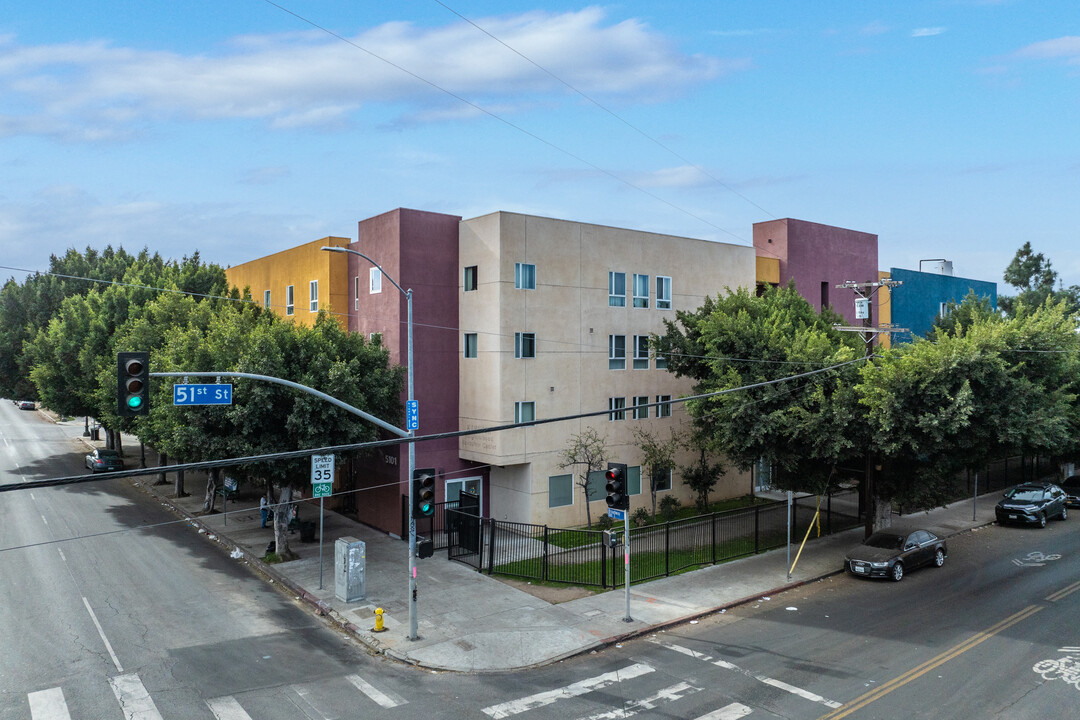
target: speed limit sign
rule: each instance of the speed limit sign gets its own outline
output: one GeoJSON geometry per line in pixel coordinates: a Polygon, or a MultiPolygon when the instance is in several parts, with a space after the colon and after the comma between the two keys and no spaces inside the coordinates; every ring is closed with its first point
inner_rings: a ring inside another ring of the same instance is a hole
{"type": "Polygon", "coordinates": [[[334,475],[334,455],[311,455],[311,484],[333,483],[334,475]]]}

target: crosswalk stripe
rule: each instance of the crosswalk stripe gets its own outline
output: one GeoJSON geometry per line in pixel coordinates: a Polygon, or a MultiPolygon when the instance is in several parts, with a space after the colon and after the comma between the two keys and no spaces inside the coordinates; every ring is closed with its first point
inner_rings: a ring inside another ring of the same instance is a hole
{"type": "Polygon", "coordinates": [[[372,700],[384,708],[391,708],[407,703],[402,699],[393,697],[379,690],[357,675],[349,675],[346,679],[372,700]]]}
{"type": "Polygon", "coordinates": [[[70,720],[70,716],[63,693],[61,688],[57,687],[28,694],[31,716],[32,720],[70,720]]]}
{"type": "Polygon", "coordinates": [[[736,671],[765,684],[814,702],[819,703],[834,709],[841,707],[841,703],[831,700],[812,692],[766,676],[753,673],[727,661],[716,659],[710,656],[676,644],[655,640],[651,640],[656,644],[674,651],[723,668],[736,671]]]}
{"type": "Polygon", "coordinates": [[[205,700],[207,705],[217,720],[251,720],[251,718],[241,706],[237,700],[231,696],[225,696],[217,698],[205,700]]]}
{"type": "Polygon", "coordinates": [[[110,678],[109,682],[124,714],[125,720],[163,720],[152,699],[137,674],[128,674],[110,678]]]}
{"type": "Polygon", "coordinates": [[[635,678],[653,672],[654,668],[646,664],[638,663],[625,668],[580,681],[564,687],[535,694],[527,697],[490,706],[481,710],[495,720],[498,720],[539,707],[551,704],[560,699],[575,697],[604,688],[615,683],[635,678]]]}
{"type": "Polygon", "coordinates": [[[661,702],[672,702],[702,689],[684,682],[680,682],[662,689],[650,697],[626,702],[623,706],[598,712],[580,719],[581,720],[623,720],[634,716],[645,710],[653,710],[661,702]]]}
{"type": "Polygon", "coordinates": [[[737,720],[751,714],[752,709],[739,703],[733,703],[696,718],[695,720],[737,720]]]}

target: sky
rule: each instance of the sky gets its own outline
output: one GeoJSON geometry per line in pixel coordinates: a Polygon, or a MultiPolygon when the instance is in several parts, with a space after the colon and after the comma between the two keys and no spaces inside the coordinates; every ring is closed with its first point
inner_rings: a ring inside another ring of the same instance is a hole
{"type": "Polygon", "coordinates": [[[748,245],[754,222],[790,217],[879,235],[879,266],[918,269],[920,259],[951,259],[955,275],[1001,282],[1003,270],[1025,240],[1049,258],[1065,285],[1080,284],[1080,7],[1075,0],[848,0],[548,2],[509,0],[403,0],[395,3],[330,0],[36,0],[9,4],[0,17],[0,279],[27,277],[14,269],[47,270],[50,254],[110,246],[233,265],[330,235],[356,238],[358,221],[400,207],[474,217],[501,210],[748,245]]]}

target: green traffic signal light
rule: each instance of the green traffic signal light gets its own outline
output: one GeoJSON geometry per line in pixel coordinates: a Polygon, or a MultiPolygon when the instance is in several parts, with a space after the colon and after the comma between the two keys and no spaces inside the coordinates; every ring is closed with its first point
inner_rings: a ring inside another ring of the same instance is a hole
{"type": "Polygon", "coordinates": [[[148,413],[150,403],[149,392],[149,352],[120,352],[117,356],[117,414],[121,417],[130,417],[143,416],[148,413]]]}

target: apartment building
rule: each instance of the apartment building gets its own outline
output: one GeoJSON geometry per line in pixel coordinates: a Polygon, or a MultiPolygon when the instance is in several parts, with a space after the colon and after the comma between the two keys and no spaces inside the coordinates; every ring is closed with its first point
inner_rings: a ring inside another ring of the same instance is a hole
{"type": "MultiPolygon", "coordinates": [[[[607,441],[608,460],[627,463],[632,510],[651,505],[650,478],[641,478],[642,452],[635,442],[633,429],[640,426],[661,440],[688,424],[685,408],[674,400],[690,392],[692,381],[668,374],[663,358],[649,352],[649,335],[665,333],[664,320],[674,321],[676,309],[696,310],[707,296],[724,292],[726,288],[751,287],[755,276],[755,250],[750,247],[504,212],[462,221],[459,235],[460,321],[459,408],[461,429],[474,429],[593,413],[597,416],[461,437],[459,457],[488,466],[487,513],[497,519],[563,526],[584,524],[588,501],[593,520],[606,512],[601,472],[589,482],[588,500],[575,481],[581,468],[560,466],[560,455],[571,437],[592,426],[607,441]]],[[[733,468],[717,483],[716,498],[749,493],[749,478],[733,468]]],[[[686,504],[693,500],[676,470],[659,479],[660,494],[675,494],[686,504]]],[[[684,450],[677,463],[689,466],[696,457],[684,450]]]]}

